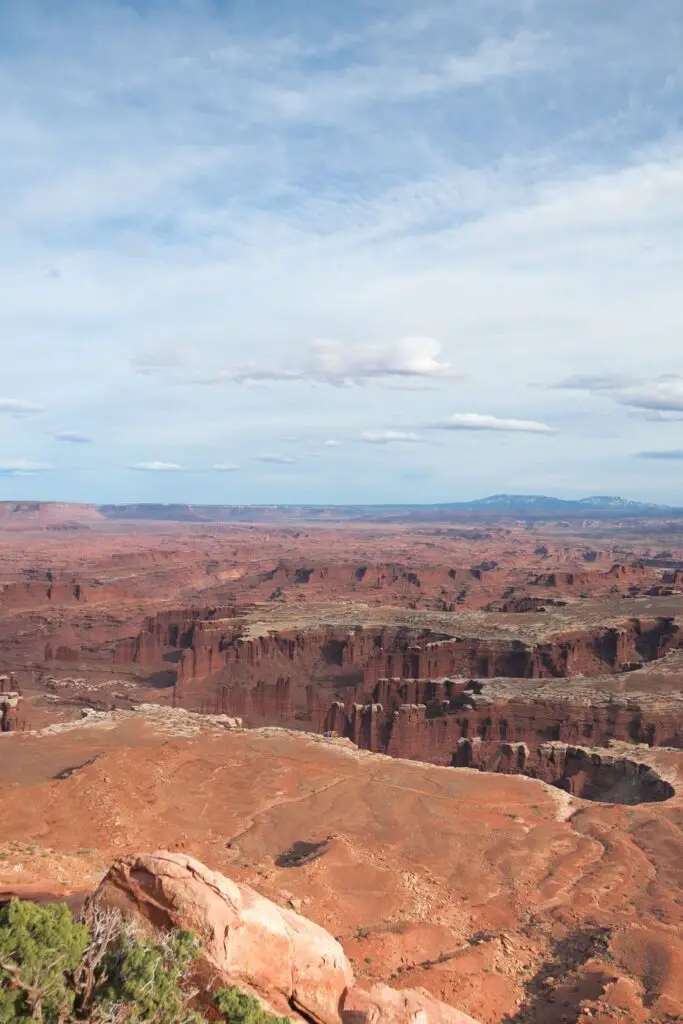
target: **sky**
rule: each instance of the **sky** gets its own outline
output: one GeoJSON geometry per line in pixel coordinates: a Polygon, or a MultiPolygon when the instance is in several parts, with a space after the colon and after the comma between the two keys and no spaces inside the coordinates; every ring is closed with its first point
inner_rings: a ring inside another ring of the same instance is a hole
{"type": "Polygon", "coordinates": [[[0,499],[47,499],[98,502],[327,503],[448,502],[504,491],[578,497],[598,493],[683,505],[683,6],[679,0],[345,0],[156,0],[0,0],[0,499]]]}

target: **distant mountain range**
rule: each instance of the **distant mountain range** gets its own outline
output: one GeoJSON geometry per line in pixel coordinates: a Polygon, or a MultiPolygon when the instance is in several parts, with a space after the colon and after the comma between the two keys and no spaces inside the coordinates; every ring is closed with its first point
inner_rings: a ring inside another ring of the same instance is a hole
{"type": "Polygon", "coordinates": [[[50,502],[0,502],[0,527],[25,526],[47,527],[51,529],[82,528],[101,520],[130,521],[207,523],[216,522],[268,522],[343,521],[388,522],[392,521],[433,522],[464,522],[474,520],[481,523],[496,518],[534,520],[657,518],[683,518],[683,508],[639,502],[620,497],[598,495],[574,500],[542,495],[497,494],[472,501],[428,504],[278,505],[217,505],[169,503],[149,503],[90,505],[50,502]]]}
{"type": "Polygon", "coordinates": [[[493,515],[520,518],[588,518],[659,517],[683,515],[683,509],[649,503],[644,503],[613,496],[594,496],[573,500],[541,495],[498,494],[472,501],[434,504],[350,505],[249,505],[227,506],[167,504],[105,505],[98,510],[105,518],[118,520],[135,519],[196,522],[225,521],[275,521],[279,519],[300,520],[364,520],[379,521],[403,519],[425,521],[468,518],[484,519],[493,515]]]}
{"type": "Polygon", "coordinates": [[[660,512],[673,511],[670,506],[639,502],[616,496],[591,496],[579,499],[564,499],[542,495],[498,494],[468,502],[449,503],[448,507],[467,509],[478,509],[545,512],[578,511],[604,511],[644,513],[656,510],[660,512]]]}

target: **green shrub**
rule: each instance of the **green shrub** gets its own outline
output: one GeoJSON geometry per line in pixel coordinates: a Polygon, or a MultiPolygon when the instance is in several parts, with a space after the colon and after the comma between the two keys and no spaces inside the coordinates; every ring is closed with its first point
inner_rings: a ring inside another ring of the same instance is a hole
{"type": "MultiPolygon", "coordinates": [[[[200,953],[200,943],[190,932],[177,930],[156,939],[148,939],[116,912],[89,908],[83,922],[75,922],[66,904],[41,906],[28,902],[14,901],[0,911],[0,1024],[20,1024],[32,1021],[44,1024],[201,1024],[206,1019],[190,1006],[196,993],[188,989],[189,974],[200,953]]],[[[215,993],[214,1006],[228,1024],[287,1024],[287,1018],[277,1018],[264,1011],[256,999],[233,987],[215,993]]]]}
{"type": "Polygon", "coordinates": [[[36,1020],[48,1024],[61,1024],[69,1019],[74,1000],[74,991],[69,985],[69,978],[76,969],[84,955],[89,943],[89,933],[87,927],[74,921],[68,907],[63,904],[41,906],[28,902],[13,901],[0,910],[0,1024],[36,1020]]]}
{"type": "Polygon", "coordinates": [[[199,944],[191,933],[183,931],[172,931],[162,942],[144,942],[129,929],[122,929],[108,950],[99,969],[99,984],[95,985],[94,1002],[96,1007],[109,1012],[116,1009],[127,1021],[164,1024],[194,1024],[204,1019],[189,1008],[187,995],[183,988],[183,983],[192,964],[199,954],[199,944]]]}
{"type": "Polygon", "coordinates": [[[235,987],[218,990],[214,997],[214,1004],[223,1017],[227,1024],[288,1024],[288,1018],[271,1016],[263,1009],[256,998],[243,992],[235,987]]]}

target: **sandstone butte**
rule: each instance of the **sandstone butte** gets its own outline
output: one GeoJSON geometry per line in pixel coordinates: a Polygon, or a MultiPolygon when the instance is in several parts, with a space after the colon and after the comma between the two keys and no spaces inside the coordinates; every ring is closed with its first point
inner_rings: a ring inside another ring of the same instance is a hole
{"type": "MultiPolygon", "coordinates": [[[[671,782],[677,794],[662,802],[610,806],[578,799],[536,780],[408,762],[359,750],[348,742],[278,729],[245,730],[232,720],[158,708],[115,712],[33,733],[9,733],[0,743],[2,842],[10,857],[0,861],[0,888],[72,894],[96,887],[110,863],[134,850],[164,849],[200,860],[238,885],[248,886],[280,907],[299,910],[341,943],[360,987],[344,1005],[379,1021],[400,998],[389,1019],[441,1020],[411,996],[388,995],[382,984],[400,992],[417,989],[484,1024],[623,1022],[668,1024],[683,1017],[683,848],[679,752],[650,750],[650,767],[671,782]]],[[[130,899],[145,902],[151,881],[124,862],[108,880],[131,878],[130,899]]],[[[152,884],[170,906],[173,879],[152,884]]]]}

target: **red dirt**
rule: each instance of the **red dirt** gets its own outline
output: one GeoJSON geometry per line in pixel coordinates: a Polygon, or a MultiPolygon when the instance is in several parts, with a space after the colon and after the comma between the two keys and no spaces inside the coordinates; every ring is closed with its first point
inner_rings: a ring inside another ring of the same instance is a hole
{"type": "MultiPolygon", "coordinates": [[[[106,723],[41,737],[14,735],[1,744],[0,773],[8,757],[42,769],[44,778],[69,755],[73,766],[100,755],[66,779],[8,786],[0,798],[6,859],[0,862],[0,883],[15,885],[27,877],[45,878],[56,867],[63,883],[77,888],[103,870],[115,856],[130,850],[181,849],[282,903],[288,902],[341,938],[358,974],[410,987],[420,985],[487,1023],[512,1019],[524,1002],[532,1021],[578,1020],[579,1010],[598,1005],[609,986],[624,978],[641,1013],[645,1004],[653,1022],[683,1012],[680,966],[683,950],[681,799],[627,808],[583,803],[527,779],[436,768],[368,754],[332,742],[278,732],[203,732],[193,738],[169,738],[136,716],[110,728],[106,723]],[[323,842],[323,854],[289,867],[294,844],[323,842]]],[[[683,755],[661,753],[657,765],[672,777],[681,767],[683,755]]]]}

